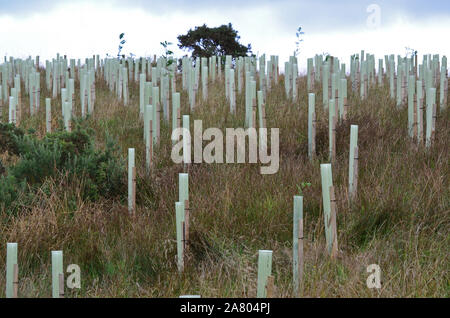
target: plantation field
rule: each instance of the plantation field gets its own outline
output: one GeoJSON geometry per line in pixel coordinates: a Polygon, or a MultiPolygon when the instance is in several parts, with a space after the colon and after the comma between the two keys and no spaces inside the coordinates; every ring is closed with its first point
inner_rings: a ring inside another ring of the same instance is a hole
{"type": "MultiPolygon", "coordinates": [[[[434,139],[429,148],[408,136],[408,108],[406,104],[398,106],[390,94],[389,81],[385,76],[381,85],[370,85],[366,98],[362,99],[358,90],[353,91],[348,75],[348,111],[346,119],[336,122],[336,158],[331,162],[336,201],[338,254],[331,259],[326,246],[320,163],[329,163],[329,112],[322,104],[322,86],[318,83],[312,91],[307,90],[307,77],[301,74],[297,79],[297,100],[286,96],[284,74],[267,91],[265,106],[267,128],[279,128],[279,171],[273,174],[260,174],[261,163],[224,164],[192,163],[188,167],[172,162],[171,119],[167,122],[161,114],[160,142],[155,144],[151,174],[146,171],[144,124],[140,111],[140,82],[129,78],[129,99],[126,104],[112,91],[100,70],[95,77],[95,103],[91,114],[83,118],[80,103],[80,80],[75,76],[74,115],[71,132],[65,131],[60,96],[51,100],[51,133],[46,133],[45,98],[53,96],[46,84],[46,70],[40,65],[40,107],[34,115],[30,115],[29,98],[22,83],[21,117],[16,126],[8,123],[8,103],[3,104],[0,126],[0,267],[6,269],[6,242],[18,242],[19,297],[52,297],[51,250],[63,250],[64,269],[70,264],[78,264],[81,270],[81,288],[65,289],[65,297],[176,297],[187,294],[205,297],[257,297],[258,250],[273,250],[272,275],[274,279],[273,297],[296,297],[293,285],[293,196],[303,195],[304,267],[302,297],[450,297],[449,257],[450,253],[450,122],[449,103],[437,108],[434,139]],[[189,174],[190,239],[183,272],[178,271],[175,208],[179,193],[179,175],[182,171],[189,174]],[[348,201],[350,125],[358,125],[358,185],[355,200],[348,201]],[[316,94],[316,156],[311,161],[308,157],[308,92],[316,94]],[[133,215],[128,211],[128,148],[136,148],[136,208],[133,215]],[[369,273],[365,270],[371,264],[379,264],[381,271],[381,289],[369,289],[366,284],[369,273]]],[[[182,89],[182,74],[177,72],[176,91],[180,93],[181,115],[189,115],[192,132],[195,119],[203,120],[203,128],[216,127],[222,130],[245,126],[245,89],[236,95],[236,114],[231,113],[223,75],[208,82],[208,97],[203,101],[200,84],[195,106],[191,110],[187,91],[182,89]]],[[[0,276],[0,297],[5,297],[6,276],[0,276]]]]}

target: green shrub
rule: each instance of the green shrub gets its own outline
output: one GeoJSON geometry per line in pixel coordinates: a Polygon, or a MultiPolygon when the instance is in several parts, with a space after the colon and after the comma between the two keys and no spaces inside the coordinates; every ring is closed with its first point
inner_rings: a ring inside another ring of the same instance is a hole
{"type": "Polygon", "coordinates": [[[22,129],[18,128],[13,124],[5,123],[0,123],[0,152],[4,152],[8,151],[10,153],[15,154],[19,154],[19,148],[18,144],[24,136],[24,132],[22,129]]]}
{"type": "Polygon", "coordinates": [[[91,144],[86,148],[82,156],[75,156],[66,162],[65,170],[69,171],[70,175],[82,177],[83,181],[83,191],[86,197],[93,200],[97,200],[101,196],[110,198],[120,196],[126,192],[125,183],[125,177],[126,173],[125,166],[125,161],[118,156],[118,149],[112,141],[108,140],[105,151],[95,150],[91,144]]]}
{"type": "Polygon", "coordinates": [[[55,178],[61,173],[67,174],[70,180],[77,178],[82,186],[81,191],[83,198],[97,201],[100,197],[113,198],[126,194],[125,179],[126,172],[124,160],[120,157],[118,148],[109,137],[104,150],[95,149],[93,139],[87,130],[77,123],[73,132],[59,131],[48,134],[40,140],[33,135],[22,135],[11,127],[2,130],[9,136],[9,141],[4,143],[8,149],[13,149],[20,157],[19,161],[6,169],[6,175],[0,177],[0,197],[2,197],[2,205],[11,213],[14,209],[14,201],[18,199],[21,193],[25,194],[38,188],[49,177],[55,178]]]}
{"type": "Polygon", "coordinates": [[[1,196],[0,205],[0,210],[7,208],[12,211],[16,208],[18,201],[19,197],[25,193],[27,188],[26,180],[21,181],[21,182],[17,180],[14,176],[8,176],[0,176],[0,198],[1,196]]]}
{"type": "Polygon", "coordinates": [[[2,160],[0,158],[0,175],[4,174],[6,171],[6,169],[3,164],[2,160]]]}

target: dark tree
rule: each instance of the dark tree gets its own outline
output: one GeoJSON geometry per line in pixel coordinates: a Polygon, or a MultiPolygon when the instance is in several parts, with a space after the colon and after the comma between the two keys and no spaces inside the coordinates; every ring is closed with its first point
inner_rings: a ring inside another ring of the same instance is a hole
{"type": "Polygon", "coordinates": [[[192,50],[192,58],[203,57],[209,57],[213,55],[217,55],[222,56],[226,55],[239,56],[246,56],[249,52],[251,55],[251,46],[249,43],[246,47],[238,42],[240,38],[237,31],[232,28],[232,24],[230,23],[227,25],[223,25],[218,27],[212,28],[207,27],[206,24],[201,26],[197,26],[194,30],[190,29],[185,35],[180,35],[176,38],[179,40],[178,48],[192,50]]]}

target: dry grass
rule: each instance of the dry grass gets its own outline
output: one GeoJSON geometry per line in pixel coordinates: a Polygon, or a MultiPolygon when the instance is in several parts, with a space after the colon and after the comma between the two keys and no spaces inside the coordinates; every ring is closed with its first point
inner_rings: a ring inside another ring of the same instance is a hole
{"type": "MultiPolygon", "coordinates": [[[[305,243],[305,297],[450,297],[449,256],[450,189],[449,185],[450,131],[448,107],[438,116],[436,141],[429,150],[415,144],[407,136],[407,107],[398,109],[389,97],[389,87],[372,88],[367,99],[362,101],[349,90],[350,109],[348,119],[337,127],[337,158],[333,166],[333,181],[337,191],[339,257],[334,262],[326,255],[319,164],[328,161],[328,120],[321,103],[321,91],[317,90],[316,105],[318,118],[317,143],[318,157],[313,163],[307,159],[307,96],[304,76],[299,79],[298,102],[293,103],[284,97],[283,76],[278,83],[267,96],[267,126],[280,128],[280,170],[275,175],[260,175],[259,164],[193,164],[189,172],[191,216],[192,255],[184,273],[178,274],[176,264],[175,218],[174,204],[178,197],[178,174],[183,168],[172,163],[170,157],[171,145],[168,125],[162,124],[162,143],[157,149],[156,169],[151,177],[146,176],[144,164],[143,124],[139,119],[138,85],[132,82],[130,104],[127,108],[110,93],[103,81],[99,80],[94,115],[86,121],[94,129],[97,147],[104,147],[107,133],[115,137],[125,157],[128,147],[136,148],[138,181],[137,212],[135,217],[128,216],[124,192],[122,200],[86,202],[79,196],[80,180],[68,180],[66,176],[47,181],[31,206],[24,207],[23,212],[13,216],[1,213],[0,242],[17,242],[19,247],[20,297],[49,297],[51,293],[51,250],[63,249],[65,265],[75,263],[81,266],[82,289],[66,291],[69,297],[176,297],[181,294],[200,294],[204,297],[256,297],[257,253],[259,249],[272,249],[276,292],[277,297],[292,297],[292,202],[302,181],[312,182],[304,191],[305,243]],[[349,136],[350,124],[359,124],[359,149],[360,163],[357,200],[350,207],[347,201],[349,136]],[[366,266],[373,263],[379,264],[382,271],[382,290],[373,290],[366,288],[366,266]]],[[[194,112],[189,112],[186,93],[182,93],[182,114],[191,114],[191,126],[194,119],[202,119],[204,129],[211,127],[225,128],[242,126],[244,117],[243,96],[238,96],[237,116],[230,115],[224,93],[224,82],[218,82],[209,87],[208,102],[199,101],[194,112]]],[[[44,106],[36,117],[30,118],[24,105],[25,116],[20,126],[35,129],[41,136],[45,133],[44,106]]],[[[54,100],[55,117],[54,124],[61,118],[59,100],[54,100]]],[[[4,268],[6,248],[0,248],[0,268],[4,268]]],[[[42,81],[41,106],[48,94],[42,81]]],[[[5,285],[5,276],[0,275],[0,287],[5,285]]],[[[4,288],[0,288],[0,296],[4,296],[4,288]]]]}

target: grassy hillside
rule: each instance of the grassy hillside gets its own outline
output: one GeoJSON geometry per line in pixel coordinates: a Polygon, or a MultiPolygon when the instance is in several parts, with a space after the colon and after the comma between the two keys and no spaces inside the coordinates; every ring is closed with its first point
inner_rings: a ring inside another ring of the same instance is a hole
{"type": "MultiPolygon", "coordinates": [[[[307,100],[306,77],[299,77],[298,102],[292,103],[285,96],[283,75],[268,94],[266,104],[267,126],[280,128],[280,167],[277,174],[260,175],[259,164],[192,164],[189,170],[189,189],[191,213],[191,254],[184,272],[178,274],[176,260],[175,203],[178,199],[178,175],[184,168],[171,161],[170,125],[161,121],[161,143],[155,150],[155,165],[151,176],[146,175],[142,120],[139,120],[139,84],[130,81],[130,103],[125,107],[108,88],[103,79],[97,77],[95,110],[91,117],[77,121],[78,128],[70,135],[60,131],[45,137],[45,97],[52,96],[45,88],[45,71],[41,70],[41,108],[36,116],[30,117],[28,96],[22,93],[23,118],[19,126],[22,130],[9,132],[21,136],[16,154],[9,144],[0,148],[1,169],[0,202],[0,268],[5,269],[6,242],[17,242],[19,249],[19,297],[51,297],[51,250],[63,250],[65,267],[73,262],[81,267],[81,289],[66,290],[67,297],[177,297],[182,294],[199,294],[203,297],[256,297],[258,249],[273,249],[273,271],[276,297],[293,297],[292,276],[292,240],[293,196],[298,194],[303,181],[312,184],[304,189],[305,297],[450,297],[449,257],[450,235],[450,137],[449,104],[437,117],[435,143],[428,149],[412,141],[407,134],[407,107],[397,108],[395,101],[389,98],[389,85],[371,88],[367,99],[363,101],[349,89],[349,111],[347,120],[337,125],[336,160],[332,165],[333,181],[336,190],[339,256],[332,261],[326,252],[321,189],[320,163],[328,163],[328,113],[323,110],[321,89],[316,89],[317,134],[317,158],[311,163],[307,156],[307,100]],[[350,206],[347,199],[350,124],[359,125],[359,173],[357,198],[350,206]],[[129,216],[127,208],[127,148],[136,148],[137,186],[137,210],[135,216],[129,216]],[[57,167],[53,159],[33,162],[33,155],[46,154],[55,142],[67,147],[67,153],[78,154],[85,166],[64,159],[57,167]],[[374,263],[381,266],[382,288],[378,290],[366,288],[366,266],[374,263]],[[7,193],[17,196],[10,205],[5,205],[7,193]],[[17,178],[9,183],[4,180],[12,174],[17,178]],[[113,139],[117,149],[106,145],[113,139]],[[79,170],[89,164],[89,171],[79,170]]],[[[202,102],[200,94],[195,110],[190,113],[186,92],[181,92],[182,114],[189,114],[191,127],[195,119],[203,119],[203,128],[243,127],[244,122],[244,94],[237,96],[237,115],[230,114],[223,81],[218,80],[210,85],[208,102],[202,102]]],[[[53,129],[62,125],[61,100],[52,100],[53,129]]],[[[77,81],[76,114],[81,115],[77,81]]],[[[0,275],[0,286],[5,286],[5,275],[0,275]]],[[[4,109],[2,123],[8,120],[4,109]]],[[[1,287],[0,298],[6,291],[1,287]]]]}

